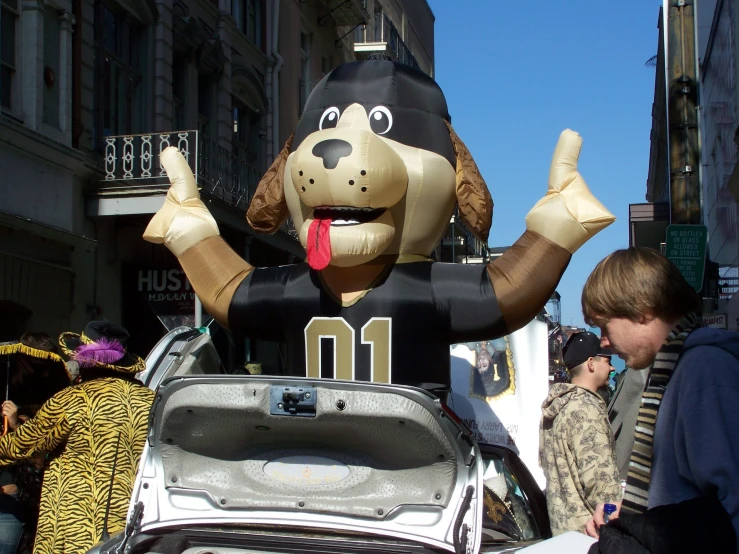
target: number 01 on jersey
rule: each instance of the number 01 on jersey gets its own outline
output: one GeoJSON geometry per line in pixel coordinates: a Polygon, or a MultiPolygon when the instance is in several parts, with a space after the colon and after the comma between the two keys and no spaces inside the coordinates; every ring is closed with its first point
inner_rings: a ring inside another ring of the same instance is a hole
{"type": "MultiPolygon", "coordinates": [[[[333,378],[343,380],[354,380],[356,359],[355,344],[355,329],[342,318],[314,317],[304,329],[306,354],[307,376],[313,378],[320,378],[322,374],[321,367],[321,339],[332,339],[334,344],[334,373],[333,378]]],[[[379,383],[391,383],[391,356],[392,318],[372,318],[360,329],[362,346],[369,348],[371,375],[371,381],[379,383]]]]}

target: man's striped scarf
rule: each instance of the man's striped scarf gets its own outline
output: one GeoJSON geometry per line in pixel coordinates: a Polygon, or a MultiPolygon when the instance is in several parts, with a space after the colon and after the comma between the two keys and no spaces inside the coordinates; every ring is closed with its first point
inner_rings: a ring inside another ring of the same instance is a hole
{"type": "Polygon", "coordinates": [[[701,325],[696,315],[690,314],[679,322],[669,334],[657,355],[650,370],[638,413],[634,438],[622,508],[623,513],[641,513],[647,510],[647,504],[650,485],[654,432],[658,411],[666,388],[671,378],[683,349],[684,342],[689,334],[701,325]]]}

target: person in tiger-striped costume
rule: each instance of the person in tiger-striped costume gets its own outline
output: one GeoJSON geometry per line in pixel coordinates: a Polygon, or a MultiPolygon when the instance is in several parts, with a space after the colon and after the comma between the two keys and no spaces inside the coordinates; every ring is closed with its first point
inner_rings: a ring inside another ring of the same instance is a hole
{"type": "Polygon", "coordinates": [[[63,333],[60,338],[60,345],[64,353],[80,365],[80,382],[57,393],[42,406],[33,418],[13,432],[0,438],[0,466],[46,454],[50,455],[44,479],[34,554],[83,554],[101,540],[108,496],[111,490],[107,529],[111,534],[124,527],[133,484],[146,437],[149,413],[155,394],[135,379],[135,374],[145,368],[144,360],[126,350],[125,345],[129,335],[124,328],[107,320],[89,322],[82,334],[63,333]]]}

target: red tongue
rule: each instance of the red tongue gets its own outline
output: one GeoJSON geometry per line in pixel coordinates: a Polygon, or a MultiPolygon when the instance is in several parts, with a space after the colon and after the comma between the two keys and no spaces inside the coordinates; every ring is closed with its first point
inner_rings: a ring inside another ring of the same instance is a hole
{"type": "Polygon", "coordinates": [[[331,252],[330,233],[331,219],[325,219],[315,218],[312,222],[309,227],[307,239],[307,258],[310,267],[315,270],[321,270],[327,267],[331,259],[331,252]]]}

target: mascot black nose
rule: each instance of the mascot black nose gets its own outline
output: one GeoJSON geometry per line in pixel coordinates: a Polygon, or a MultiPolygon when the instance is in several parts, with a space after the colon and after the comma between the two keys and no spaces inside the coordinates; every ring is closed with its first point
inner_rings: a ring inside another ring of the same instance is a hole
{"type": "Polygon", "coordinates": [[[329,169],[335,169],[341,157],[351,156],[352,151],[352,147],[350,143],[346,141],[338,139],[327,139],[316,144],[311,151],[313,155],[322,159],[324,168],[329,169]]]}

